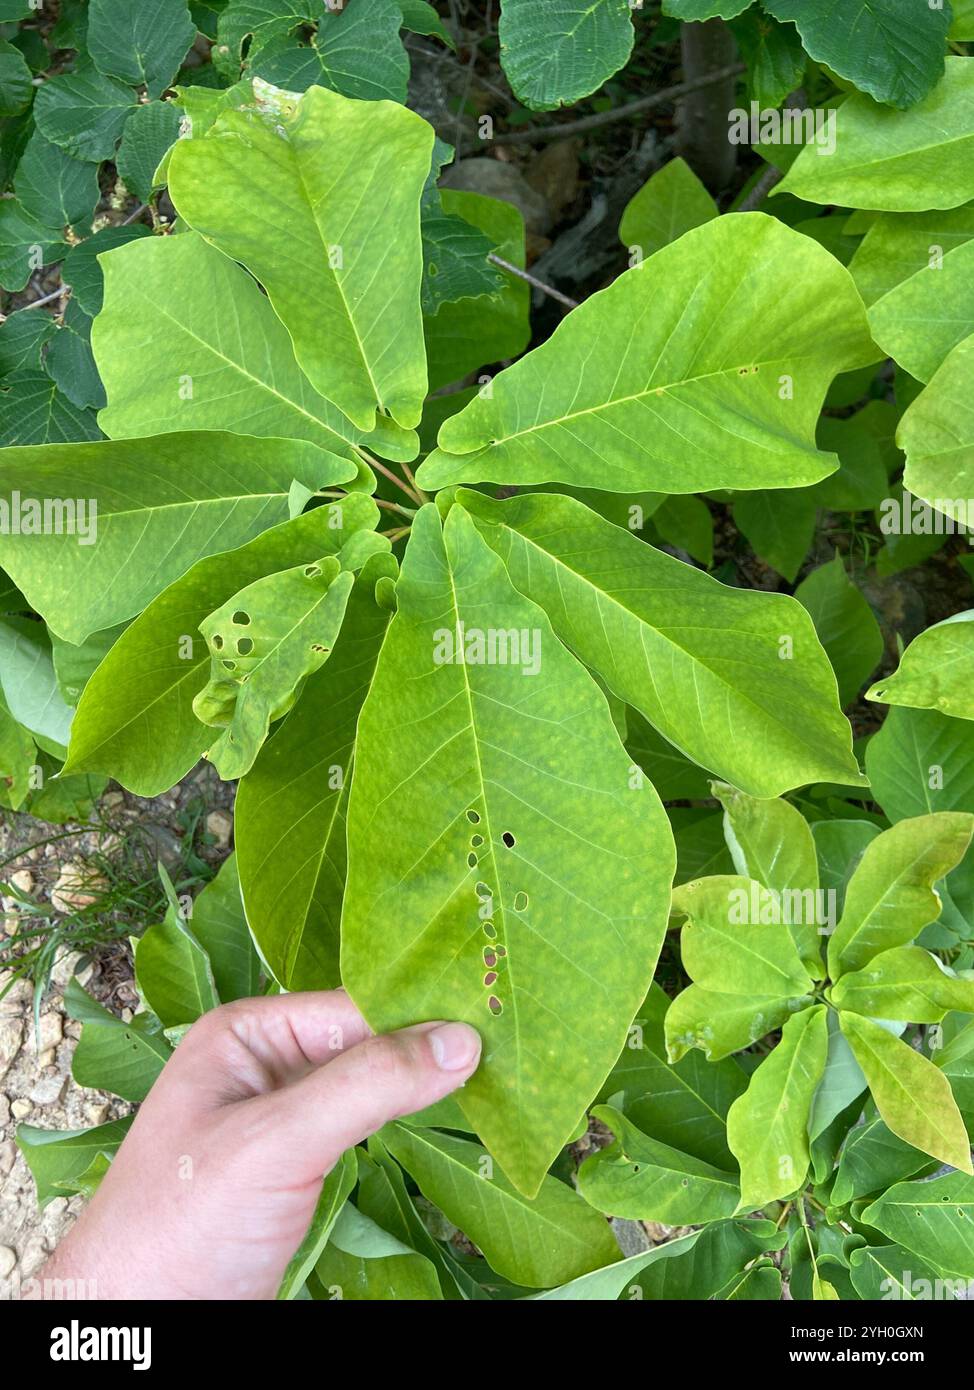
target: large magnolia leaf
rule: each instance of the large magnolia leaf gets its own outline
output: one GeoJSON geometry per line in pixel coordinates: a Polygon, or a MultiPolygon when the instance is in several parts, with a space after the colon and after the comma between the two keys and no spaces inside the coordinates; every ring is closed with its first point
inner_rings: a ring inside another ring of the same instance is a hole
{"type": "Polygon", "coordinates": [[[829,974],[834,981],[845,972],[860,970],[881,952],[910,943],[926,925],[940,915],[940,900],[932,886],[960,861],[969,846],[974,828],[974,816],[957,812],[942,812],[901,821],[869,843],[848,885],[842,917],[828,943],[829,974]]]}
{"type": "Polygon", "coordinates": [[[962,1173],[951,1173],[930,1181],[901,1183],[892,1187],[863,1211],[862,1219],[938,1268],[965,1279],[974,1279],[974,1246],[971,1242],[970,1227],[974,1217],[974,1179],[962,1173]]]}
{"type": "Polygon", "coordinates": [[[480,395],[440,428],[438,449],[422,464],[418,477],[424,487],[479,481],[531,484],[555,481],[625,493],[648,489],[680,494],[714,488],[794,487],[811,484],[835,470],[833,457],[815,450],[815,423],[832,376],[875,359],[862,306],[848,273],[821,246],[762,213],[717,218],[693,230],[627,272],[568,315],[546,342],[497,376],[488,399],[480,395]]]}
{"type": "Polygon", "coordinates": [[[543,612],[517,592],[466,512],[454,507],[442,535],[435,508],[427,508],[416,518],[397,591],[398,603],[363,711],[348,821],[349,869],[342,929],[342,979],[373,1025],[382,1030],[427,1019],[458,1018],[475,1025],[484,1036],[484,1061],[461,1095],[460,1106],[516,1187],[531,1195],[609,1071],[648,987],[663,936],[675,858],[668,821],[650,784],[635,785],[604,698],[584,670],[556,639],[543,612]],[[604,892],[606,871],[613,877],[611,899],[604,892]]]}
{"type": "Polygon", "coordinates": [[[311,491],[355,477],[355,464],[306,442],[211,432],[190,433],[135,439],[8,449],[1,455],[6,485],[34,506],[20,509],[20,533],[4,534],[0,547],[4,567],[56,634],[74,643],[143,611],[146,605],[199,559],[241,544],[288,517],[290,488],[295,479],[311,491]],[[45,505],[54,521],[41,532],[45,505]]]}
{"type": "Polygon", "coordinates": [[[491,1171],[491,1160],[480,1145],[446,1134],[396,1123],[382,1130],[382,1141],[415,1180],[424,1196],[436,1205],[476,1243],[495,1271],[518,1285],[548,1287],[618,1261],[619,1251],[610,1229],[601,1216],[569,1186],[552,1177],[545,1177],[535,1198],[528,1199],[500,1173],[491,1171]]]}
{"type": "Polygon", "coordinates": [[[967,526],[972,522],[970,498],[974,496],[974,404],[971,397],[970,384],[974,367],[974,338],[973,334],[953,348],[931,378],[929,384],[903,415],[897,435],[897,443],[906,451],[907,461],[903,479],[904,487],[939,511],[967,526]]]}
{"type": "Polygon", "coordinates": [[[263,285],[292,338],[297,360],[314,387],[363,430],[374,429],[376,408],[409,429],[418,423],[427,386],[419,292],[422,271],[419,202],[430,166],[434,131],[421,118],[395,103],[353,101],[316,85],[294,102],[275,92],[259,93],[256,108],[225,110],[203,138],[177,142],[169,165],[169,190],[182,217],[220,250],[245,264],[263,285]]]}
{"type": "Polygon", "coordinates": [[[99,425],[111,438],[130,437],[176,430],[222,429],[254,435],[303,439],[345,455],[351,443],[361,442],[387,458],[412,459],[418,451],[416,436],[383,417],[372,434],[365,434],[313,388],[296,363],[290,338],[252,277],[196,234],[188,232],[175,238],[148,238],[100,260],[105,279],[104,305],[92,328],[92,345],[109,402],[99,415],[99,425]]]}
{"type": "Polygon", "coordinates": [[[202,621],[245,583],[298,563],[312,561],[330,549],[336,552],[353,531],[374,526],[379,512],[370,498],[355,493],[337,505],[342,526],[331,525],[337,512],[321,507],[265,532],[239,549],[203,559],[153,601],[125,631],[85,687],[73,724],[66,771],[103,770],[138,795],[153,796],[169,788],[191,769],[212,741],[212,731],[194,718],[192,700],[206,682],[210,657],[197,629],[202,621]]]}
{"type": "Polygon", "coordinates": [[[895,672],[876,683],[866,692],[867,698],[895,705],[937,710],[946,715],[969,720],[974,718],[974,610],[968,610],[936,624],[922,632],[906,649],[895,672]]]}
{"type": "Polygon", "coordinates": [[[631,249],[638,248],[640,256],[644,258],[681,237],[684,233],[716,217],[719,211],[713,198],[699,178],[681,157],[669,161],[652,175],[627,204],[620,223],[619,232],[622,243],[631,249]]]}
{"type": "Polygon", "coordinates": [[[904,369],[919,380],[928,382],[955,346],[974,333],[974,241],[967,241],[949,252],[895,287],[869,309],[869,319],[875,341],[904,369]]]}
{"type": "Polygon", "coordinates": [[[897,212],[921,212],[933,208],[956,208],[974,197],[974,63],[963,57],[947,58],[945,76],[924,99],[905,113],[878,105],[866,94],[853,94],[828,118],[836,139],[835,152],[823,156],[821,146],[806,145],[775,192],[787,192],[810,202],[897,212]]]}
{"type": "Polygon", "coordinates": [[[181,916],[177,906],[171,903],[163,922],[153,924],[137,941],[134,949],[136,978],[140,992],[149,1007],[166,1028],[177,1028],[190,1024],[221,1002],[207,954],[188,923],[181,916]]]}
{"type": "MultiPolygon", "coordinates": [[[[207,953],[219,997],[224,1002],[251,997],[259,992],[261,971],[260,962],[249,934],[243,908],[235,853],[231,854],[222,864],[216,876],[193,900],[190,921],[193,936],[207,953]]],[[[235,804],[235,836],[237,832],[237,809],[235,804]]]]}
{"type": "Polygon", "coordinates": [[[534,109],[549,109],[564,105],[570,105],[598,89],[627,62],[635,41],[630,0],[503,0],[498,33],[501,46],[501,61],[512,89],[522,104],[534,109]]]}
{"type": "Polygon", "coordinates": [[[909,1144],[968,1174],[974,1173],[971,1161],[969,1138],[946,1077],[937,1067],[881,1025],[856,1014],[843,1012],[840,1016],[841,1027],[867,1079],[879,1113],[891,1131],[909,1144]]]}
{"type": "Polygon", "coordinates": [[[354,577],[342,568],[337,556],[331,555],[257,579],[235,593],[199,626],[212,658],[210,680],[194,699],[193,711],[202,722],[223,731],[205,752],[225,781],[240,778],[250,769],[272,723],[291,710],[308,676],[322,667],[334,646],[354,577]]]}
{"type": "Polygon", "coordinates": [[[728,1141],[741,1166],[741,1211],[756,1209],[801,1187],[808,1171],[809,1155],[807,1127],[810,1107],[825,1066],[828,1047],[827,1011],[822,1005],[799,1012],[785,1024],[780,1041],[753,1074],[747,1091],[732,1106],[728,1115],[728,1141]]]}
{"type": "Polygon", "coordinates": [[[864,301],[869,307],[904,281],[946,258],[949,253],[974,237],[974,202],[953,209],[915,213],[892,213],[880,215],[872,222],[849,267],[864,301]]]}
{"type": "Polygon", "coordinates": [[[974,980],[960,978],[929,952],[917,946],[904,946],[881,952],[870,960],[861,970],[844,974],[830,992],[835,1007],[873,1018],[920,1023],[938,1023],[950,1009],[974,1013],[974,980]]]}
{"type": "Polygon", "coordinates": [[[808,56],[825,65],[879,101],[901,109],[912,105],[926,95],[943,74],[947,33],[952,18],[949,6],[918,5],[912,0],[874,0],[862,5],[835,4],[833,0],[762,0],[763,8],[780,21],[795,23],[808,56]]]}
{"type": "Polygon", "coordinates": [[[604,679],[611,692],[634,707],[686,756],[758,797],[771,797],[804,783],[822,780],[856,783],[861,780],[851,749],[851,730],[839,712],[834,677],[805,609],[786,596],[758,594],[723,586],[702,572],[658,551],[571,498],[535,493],[500,503],[465,490],[460,498],[520,590],[544,608],[559,637],[604,679]]]}
{"type": "Polygon", "coordinates": [[[881,1190],[932,1165],[933,1160],[895,1135],[879,1116],[854,1129],[843,1146],[832,1190],[832,1201],[835,1206],[844,1206],[856,1199],[881,1190]]]}
{"type": "Polygon", "coordinates": [[[249,924],[267,964],[283,988],[292,990],[339,986],[339,927],[346,866],[346,815],[358,716],[370,683],[390,613],[376,605],[373,594],[378,577],[395,575],[395,562],[389,557],[377,557],[365,565],[351,593],[338,642],[324,667],[311,677],[295,709],[264,746],[238,790],[235,806],[235,837],[242,890],[249,924]]]}

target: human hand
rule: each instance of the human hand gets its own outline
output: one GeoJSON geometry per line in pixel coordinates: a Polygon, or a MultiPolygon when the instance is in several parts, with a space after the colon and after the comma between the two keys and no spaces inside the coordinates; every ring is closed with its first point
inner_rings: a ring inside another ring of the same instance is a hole
{"type": "Polygon", "coordinates": [[[346,1150],[391,1120],[415,1112],[446,1096],[469,1078],[480,1059],[480,1038],[465,1024],[426,1023],[382,1036],[374,1036],[347,994],[341,990],[239,1000],[201,1017],[183,1038],[143,1105],[92,1201],[45,1267],[43,1278],[93,1282],[98,1299],[273,1299],[288,1263],[306,1234],[324,1177],[346,1150]]]}

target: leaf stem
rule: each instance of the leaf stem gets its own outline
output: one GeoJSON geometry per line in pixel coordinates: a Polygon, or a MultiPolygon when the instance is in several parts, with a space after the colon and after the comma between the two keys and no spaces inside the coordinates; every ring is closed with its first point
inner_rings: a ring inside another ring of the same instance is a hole
{"type": "Polygon", "coordinates": [[[400,489],[418,506],[423,505],[424,499],[396,474],[384,464],[359,446],[354,446],[359,454],[368,465],[380,473],[400,489]]]}

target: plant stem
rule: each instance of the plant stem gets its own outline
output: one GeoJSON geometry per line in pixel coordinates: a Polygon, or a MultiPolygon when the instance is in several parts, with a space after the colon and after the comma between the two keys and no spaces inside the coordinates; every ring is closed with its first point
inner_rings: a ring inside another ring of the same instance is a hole
{"type": "Polygon", "coordinates": [[[423,505],[423,499],[396,474],[384,464],[370,455],[365,451],[357,447],[357,451],[367,464],[380,473],[400,489],[418,506],[423,505]]]}
{"type": "Polygon", "coordinates": [[[571,309],[578,307],[578,302],[538,279],[525,270],[490,252],[487,258],[489,262],[496,265],[504,271],[525,281],[540,291],[571,309]]]}

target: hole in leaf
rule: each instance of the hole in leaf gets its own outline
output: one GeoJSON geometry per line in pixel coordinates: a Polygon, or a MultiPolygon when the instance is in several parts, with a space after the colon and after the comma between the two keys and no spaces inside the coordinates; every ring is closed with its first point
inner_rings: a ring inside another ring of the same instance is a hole
{"type": "Polygon", "coordinates": [[[304,572],[305,577],[311,578],[319,576],[321,573],[321,568],[317,565],[313,564],[305,567],[304,572]]]}
{"type": "Polygon", "coordinates": [[[253,649],[254,644],[252,639],[245,637],[237,640],[236,645],[237,654],[243,656],[248,655],[253,649]]]}
{"type": "Polygon", "coordinates": [[[468,809],[466,813],[467,819],[473,824],[479,824],[480,820],[480,815],[475,809],[468,809]]]}
{"type": "Polygon", "coordinates": [[[483,983],[485,987],[489,987],[493,985],[498,978],[496,972],[492,971],[489,971],[485,974],[483,983]]]}
{"type": "Polygon", "coordinates": [[[483,928],[485,935],[492,939],[496,938],[496,929],[493,922],[487,921],[483,923],[483,928]]]}
{"type": "Polygon", "coordinates": [[[223,637],[218,634],[214,634],[213,639],[212,637],[213,645],[216,650],[222,650],[224,644],[223,637]]]}
{"type": "Polygon", "coordinates": [[[497,956],[495,951],[489,947],[485,947],[483,951],[484,964],[489,968],[495,966],[497,961],[497,956]]]}
{"type": "Polygon", "coordinates": [[[470,841],[472,847],[477,848],[484,844],[484,837],[478,834],[475,834],[470,841]]]}
{"type": "Polygon", "coordinates": [[[485,883],[481,881],[476,884],[475,891],[478,897],[483,900],[489,900],[492,896],[492,889],[485,883]]]}
{"type": "Polygon", "coordinates": [[[311,643],[311,650],[320,653],[328,653],[329,648],[320,644],[311,643]]]}
{"type": "Polygon", "coordinates": [[[529,900],[527,893],[520,891],[515,894],[513,906],[514,910],[518,912],[523,912],[528,908],[529,900]]]}
{"type": "Polygon", "coordinates": [[[488,1008],[495,1017],[501,1014],[503,1010],[503,1006],[501,1002],[497,997],[492,995],[488,1000],[488,1008]]]}
{"type": "Polygon", "coordinates": [[[513,848],[516,842],[513,834],[506,830],[502,835],[502,840],[505,846],[509,848],[513,848]]]}
{"type": "Polygon", "coordinates": [[[499,957],[506,957],[507,953],[506,949],[503,945],[498,945],[496,949],[499,957]]]}
{"type": "Polygon", "coordinates": [[[238,610],[233,615],[232,620],[235,625],[246,626],[250,624],[251,620],[250,616],[245,610],[238,610]]]}
{"type": "Polygon", "coordinates": [[[236,663],[230,660],[224,659],[223,664],[225,668],[231,671],[236,670],[236,663]]]}
{"type": "Polygon", "coordinates": [[[468,865],[471,869],[477,867],[479,861],[477,855],[472,850],[467,857],[467,861],[468,865]]]}

